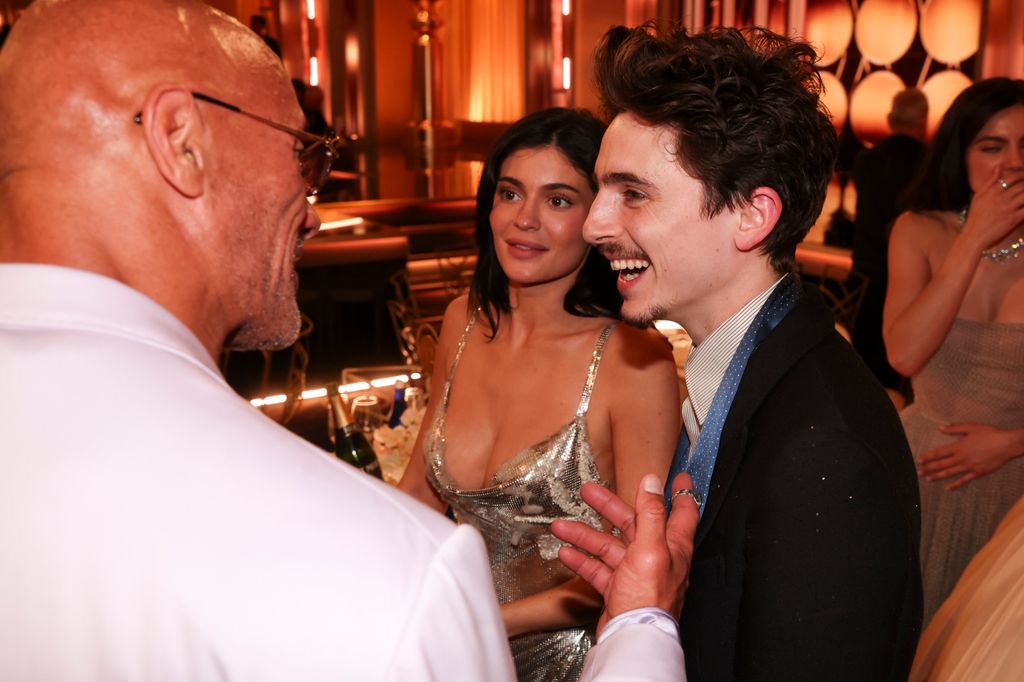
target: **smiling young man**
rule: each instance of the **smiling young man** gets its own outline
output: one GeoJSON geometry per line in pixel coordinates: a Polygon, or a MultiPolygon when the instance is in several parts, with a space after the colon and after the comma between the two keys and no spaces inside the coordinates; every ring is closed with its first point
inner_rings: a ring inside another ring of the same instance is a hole
{"type": "Polygon", "coordinates": [[[835,131],[817,96],[820,88],[811,47],[764,31],[723,30],[692,36],[618,27],[607,33],[596,54],[597,81],[611,121],[595,169],[600,188],[584,228],[585,238],[598,247],[619,275],[623,317],[639,325],[663,317],[683,324],[695,342],[686,367],[685,425],[672,470],[691,472],[702,513],[680,627],[689,680],[906,680],[920,628],[919,521],[914,467],[894,408],[862,362],[835,330],[832,316],[815,290],[801,284],[795,273],[795,250],[821,210],[836,151],[835,131]]]}

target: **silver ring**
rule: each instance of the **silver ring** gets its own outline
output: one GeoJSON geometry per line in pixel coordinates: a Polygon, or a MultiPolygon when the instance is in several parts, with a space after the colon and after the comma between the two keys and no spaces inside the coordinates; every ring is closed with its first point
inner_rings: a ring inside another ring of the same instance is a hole
{"type": "Polygon", "coordinates": [[[673,493],[671,498],[671,502],[673,505],[676,498],[682,495],[690,496],[699,508],[702,502],[699,494],[694,489],[688,488],[683,488],[673,493]]]}
{"type": "Polygon", "coordinates": [[[1009,186],[1009,184],[1004,180],[1000,179],[999,181],[998,179],[998,184],[1000,185],[1003,190],[1007,190],[1009,186]]]}

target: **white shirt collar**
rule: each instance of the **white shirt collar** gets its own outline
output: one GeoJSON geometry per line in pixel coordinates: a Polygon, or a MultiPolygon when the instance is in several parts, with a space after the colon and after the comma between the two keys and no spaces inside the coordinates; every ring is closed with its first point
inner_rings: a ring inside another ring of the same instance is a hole
{"type": "MultiPolygon", "coordinates": [[[[712,402],[729,364],[745,334],[759,311],[785,275],[783,275],[767,288],[752,299],[711,333],[701,344],[693,347],[688,355],[685,366],[685,380],[692,409],[697,420],[698,429],[705,420],[712,402]]],[[[690,434],[692,443],[695,439],[694,435],[690,434]]]]}
{"type": "Polygon", "coordinates": [[[149,297],[116,280],[93,272],[53,265],[18,263],[0,263],[0,291],[7,293],[0,302],[0,325],[40,328],[71,329],[124,338],[162,349],[196,363],[224,384],[223,378],[214,360],[193,332],[176,317],[149,297]]]}

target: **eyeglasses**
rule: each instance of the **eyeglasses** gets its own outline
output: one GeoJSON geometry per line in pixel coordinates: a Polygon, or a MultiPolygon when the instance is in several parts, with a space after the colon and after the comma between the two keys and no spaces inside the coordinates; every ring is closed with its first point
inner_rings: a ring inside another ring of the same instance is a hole
{"type": "MultiPolygon", "coordinates": [[[[242,115],[294,136],[305,145],[299,156],[300,172],[306,184],[307,195],[314,195],[322,188],[328,177],[334,160],[339,156],[339,149],[344,141],[335,134],[327,136],[318,136],[308,132],[286,126],[243,110],[236,106],[201,93],[192,91],[192,96],[200,100],[242,115]]],[[[142,111],[134,115],[134,123],[142,125],[142,111]]]]}

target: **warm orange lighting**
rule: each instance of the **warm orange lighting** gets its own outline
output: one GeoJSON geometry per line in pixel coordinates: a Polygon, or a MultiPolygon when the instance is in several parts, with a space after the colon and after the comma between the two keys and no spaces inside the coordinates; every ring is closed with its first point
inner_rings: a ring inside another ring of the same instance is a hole
{"type": "Polygon", "coordinates": [[[891,71],[877,71],[869,74],[854,89],[850,98],[850,122],[854,133],[860,141],[869,147],[889,135],[890,131],[887,120],[893,97],[906,87],[901,78],[891,71]]]}
{"type": "Polygon", "coordinates": [[[569,90],[571,86],[571,59],[567,57],[562,58],[562,86],[564,90],[569,90]]]}
{"type": "Polygon", "coordinates": [[[318,60],[316,56],[310,58],[310,73],[309,82],[311,86],[319,86],[318,60]]]}
{"type": "Polygon", "coordinates": [[[979,46],[982,6],[981,0],[933,0],[922,7],[920,37],[926,51],[935,59],[946,64],[958,64],[977,52],[979,46]]]}
{"type": "Polygon", "coordinates": [[[399,381],[408,382],[410,378],[409,375],[404,374],[395,376],[371,380],[370,385],[374,388],[380,388],[392,386],[399,381]]]}
{"type": "Polygon", "coordinates": [[[965,89],[971,85],[971,79],[961,72],[954,70],[948,70],[933,74],[921,87],[929,102],[929,109],[926,127],[928,136],[931,137],[935,132],[943,116],[954,99],[965,89]]]}
{"type": "Polygon", "coordinates": [[[808,4],[805,26],[805,37],[816,49],[820,54],[819,66],[830,66],[840,59],[846,51],[853,35],[854,25],[853,15],[848,0],[825,0],[812,4],[808,4]]]}
{"type": "Polygon", "coordinates": [[[349,218],[321,223],[320,231],[327,231],[357,226],[362,224],[365,222],[363,218],[359,217],[352,218],[349,218]]]}
{"type": "MultiPolygon", "coordinates": [[[[891,65],[905,54],[911,46],[917,31],[917,9],[913,0],[865,0],[858,11],[855,38],[857,46],[864,58],[876,65],[891,65]]],[[[886,108],[891,103],[886,102],[886,108]]]]}
{"type": "Polygon", "coordinates": [[[571,12],[571,0],[562,0],[562,16],[568,16],[571,12]]]}
{"type": "Polygon", "coordinates": [[[312,21],[316,19],[316,13],[315,0],[306,0],[307,15],[308,19],[312,21]]]}
{"type": "MultiPolygon", "coordinates": [[[[371,382],[361,381],[339,386],[339,393],[348,393],[364,391],[374,388],[380,388],[392,386],[399,381],[406,382],[422,378],[422,374],[418,372],[413,372],[408,375],[404,374],[372,380],[371,382]]],[[[278,394],[250,400],[250,404],[255,407],[260,407],[284,403],[288,400],[286,394],[278,394]]],[[[299,396],[299,400],[316,399],[326,397],[326,388],[317,388],[304,391],[299,396]]]]}
{"type": "Polygon", "coordinates": [[[848,113],[848,97],[840,80],[831,72],[823,71],[818,73],[821,77],[824,89],[821,98],[823,103],[831,116],[834,127],[838,133],[843,129],[848,113]]]}

